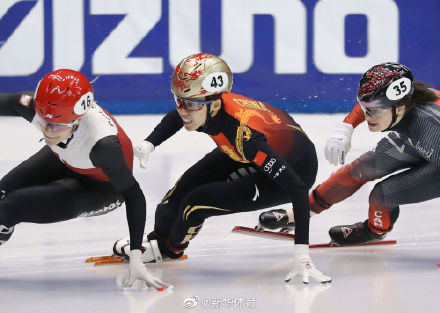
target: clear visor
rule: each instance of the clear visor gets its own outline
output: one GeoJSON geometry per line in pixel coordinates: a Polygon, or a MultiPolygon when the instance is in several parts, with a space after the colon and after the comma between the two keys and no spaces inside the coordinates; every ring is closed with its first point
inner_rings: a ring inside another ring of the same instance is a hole
{"type": "Polygon", "coordinates": [[[67,123],[55,123],[49,122],[45,120],[38,114],[36,114],[37,120],[40,125],[44,128],[45,128],[48,126],[54,131],[64,131],[70,129],[79,122],[79,119],[74,120],[73,122],[67,123]]]}
{"type": "Polygon", "coordinates": [[[365,107],[364,105],[360,104],[361,107],[365,115],[367,116],[367,115],[371,117],[379,117],[385,114],[393,108],[389,107],[365,107]]]}
{"type": "Polygon", "coordinates": [[[200,110],[203,106],[203,104],[208,105],[213,102],[211,101],[199,100],[191,99],[175,96],[174,97],[175,101],[178,109],[184,109],[188,111],[195,111],[200,110]]]}
{"type": "Polygon", "coordinates": [[[364,107],[371,108],[377,108],[381,107],[382,108],[386,107],[390,107],[390,103],[386,103],[382,101],[378,100],[371,101],[367,102],[361,101],[358,99],[359,104],[364,107]]]}

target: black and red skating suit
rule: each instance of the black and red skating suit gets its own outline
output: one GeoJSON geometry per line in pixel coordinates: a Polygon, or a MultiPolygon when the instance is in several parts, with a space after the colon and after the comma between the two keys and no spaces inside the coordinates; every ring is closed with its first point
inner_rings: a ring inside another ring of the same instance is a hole
{"type": "MultiPolygon", "coordinates": [[[[14,224],[25,221],[30,222],[44,223],[67,219],[79,216],[87,216],[103,214],[116,208],[125,200],[130,231],[133,240],[132,247],[140,248],[145,222],[145,198],[132,173],[133,159],[133,148],[129,138],[111,115],[95,103],[82,118],[77,127],[65,141],[53,146],[46,146],[39,152],[5,176],[0,182],[0,189],[6,190],[8,198],[0,204],[0,211],[5,207],[4,214],[3,219],[9,224],[14,224]],[[28,199],[35,196],[34,202],[41,201],[40,207],[34,208],[34,212],[26,212],[24,208],[14,216],[6,206],[12,207],[27,206],[15,195],[26,190],[28,199]],[[49,184],[64,178],[65,190],[58,185],[49,184]],[[31,186],[44,188],[39,196],[31,186]],[[52,214],[47,208],[57,207],[52,214]],[[48,200],[39,199],[46,193],[48,200]],[[71,204],[63,197],[72,198],[71,204]],[[77,184],[66,180],[73,179],[77,184]],[[27,175],[34,175],[31,180],[27,175]]],[[[0,115],[7,116],[15,116],[20,115],[40,129],[36,116],[32,95],[32,92],[16,94],[0,94],[0,115]]],[[[0,212],[0,225],[3,216],[0,212]]]]}
{"type": "MultiPolygon", "coordinates": [[[[369,225],[372,230],[377,232],[390,231],[399,214],[399,205],[404,204],[416,203],[440,197],[440,147],[438,139],[440,135],[440,99],[434,102],[416,106],[404,115],[398,124],[391,128],[387,136],[378,142],[374,150],[367,152],[351,163],[341,168],[315,189],[317,196],[326,204],[331,205],[339,202],[350,196],[364,184],[369,181],[384,177],[397,171],[404,170],[388,177],[376,184],[371,192],[369,199],[369,225]]],[[[356,127],[365,120],[365,116],[358,103],[343,121],[356,127]]],[[[310,200],[311,210],[318,213],[325,208],[316,203],[312,194],[310,200]]],[[[434,90],[436,94],[440,96],[440,91],[434,90]]]]}
{"type": "MultiPolygon", "coordinates": [[[[220,111],[212,118],[209,113],[205,125],[197,130],[208,134],[214,140],[218,147],[186,172],[166,197],[156,212],[155,231],[171,238],[174,244],[183,244],[188,240],[179,240],[185,236],[191,235],[183,231],[184,227],[174,226],[175,232],[167,230],[164,220],[169,223],[173,215],[172,211],[181,213],[181,221],[178,217],[175,224],[185,224],[187,228],[198,226],[208,216],[256,210],[288,202],[293,204],[296,226],[296,243],[308,243],[309,217],[308,190],[314,184],[317,168],[317,160],[314,146],[297,123],[286,112],[262,102],[232,93],[223,93],[221,97],[222,105],[220,111]],[[188,222],[192,214],[193,223],[188,222]],[[238,179],[228,181],[230,177],[238,179]]],[[[183,123],[176,109],[167,114],[147,139],[156,146],[160,144],[181,128],[183,123]]]]}

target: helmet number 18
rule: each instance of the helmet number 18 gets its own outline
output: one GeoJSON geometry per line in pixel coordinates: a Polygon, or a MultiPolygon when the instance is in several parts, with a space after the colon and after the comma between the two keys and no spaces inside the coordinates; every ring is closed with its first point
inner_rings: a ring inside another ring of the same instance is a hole
{"type": "Polygon", "coordinates": [[[90,98],[91,97],[87,96],[87,100],[83,100],[81,104],[83,108],[83,110],[85,110],[90,107],[91,101],[90,102],[90,98]]]}
{"type": "Polygon", "coordinates": [[[81,97],[75,105],[74,107],[74,111],[77,115],[81,115],[85,113],[90,107],[91,106],[93,101],[94,101],[93,94],[92,92],[89,92],[85,94],[81,96],[81,97]]]}

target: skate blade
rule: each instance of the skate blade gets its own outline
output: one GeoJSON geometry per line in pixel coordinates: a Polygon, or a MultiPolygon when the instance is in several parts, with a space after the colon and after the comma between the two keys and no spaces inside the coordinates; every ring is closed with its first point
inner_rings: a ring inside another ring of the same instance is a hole
{"type": "Polygon", "coordinates": [[[114,255],[106,256],[90,257],[86,259],[85,263],[95,263],[95,266],[111,264],[129,263],[128,262],[128,260],[123,257],[112,254],[114,255]]]}
{"type": "MultiPolygon", "coordinates": [[[[259,231],[265,231],[273,233],[289,233],[295,230],[295,227],[287,227],[279,228],[281,229],[277,232],[273,230],[265,230],[268,228],[263,227],[259,222],[254,228],[254,230],[259,231]]],[[[242,226],[237,226],[240,227],[242,226]]]]}
{"type": "Polygon", "coordinates": [[[295,236],[294,234],[290,234],[282,232],[277,232],[267,231],[260,228],[254,228],[256,229],[240,226],[235,226],[232,230],[232,232],[244,234],[253,236],[262,237],[279,240],[287,240],[291,241],[294,240],[295,236]]]}
{"type": "Polygon", "coordinates": [[[189,257],[185,254],[180,257],[176,259],[167,259],[163,261],[165,262],[180,261],[185,260],[189,257]]]}
{"type": "Polygon", "coordinates": [[[91,257],[87,258],[85,262],[88,263],[100,261],[113,260],[123,257],[118,256],[114,254],[112,255],[107,256],[103,256],[91,257]]]}
{"type": "MultiPolygon", "coordinates": [[[[85,263],[96,263],[93,265],[98,266],[103,265],[114,264],[129,263],[129,260],[123,257],[118,256],[113,254],[114,255],[106,256],[90,257],[86,259],[85,263]]],[[[189,257],[185,254],[180,257],[181,258],[173,259],[166,259],[165,262],[172,261],[186,260],[189,257]]]]}
{"type": "MultiPolygon", "coordinates": [[[[258,230],[251,228],[240,226],[235,226],[232,230],[232,232],[259,237],[278,240],[290,241],[294,240],[295,236],[294,234],[288,234],[284,233],[267,231],[259,229],[258,230]]],[[[314,244],[310,244],[308,248],[325,248],[348,247],[370,246],[375,245],[393,245],[398,242],[395,240],[384,240],[380,241],[361,244],[351,245],[339,245],[335,242],[314,244]]]]}
{"type": "Polygon", "coordinates": [[[342,245],[338,244],[334,241],[330,241],[330,243],[316,244],[312,244],[308,247],[313,248],[317,248],[336,247],[357,247],[364,246],[383,245],[392,245],[397,244],[397,240],[384,240],[380,241],[372,242],[360,244],[342,245]]]}

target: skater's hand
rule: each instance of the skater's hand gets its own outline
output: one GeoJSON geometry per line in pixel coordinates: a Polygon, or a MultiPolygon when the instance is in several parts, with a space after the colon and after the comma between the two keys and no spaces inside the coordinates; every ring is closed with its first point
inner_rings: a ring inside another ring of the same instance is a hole
{"type": "Polygon", "coordinates": [[[162,290],[171,286],[171,285],[162,281],[158,278],[154,276],[150,273],[145,265],[144,265],[142,257],[142,251],[138,249],[134,249],[129,252],[130,261],[129,266],[129,276],[125,284],[125,287],[131,287],[137,279],[144,281],[148,287],[153,287],[158,290],[162,290]]]}
{"type": "Polygon", "coordinates": [[[139,145],[134,146],[134,152],[135,156],[139,159],[141,168],[145,169],[146,167],[149,156],[154,150],[154,145],[151,143],[147,141],[143,140],[143,141],[138,144],[139,145]]]}
{"type": "Polygon", "coordinates": [[[345,157],[348,153],[351,147],[351,139],[353,131],[353,126],[350,124],[344,122],[340,122],[330,136],[326,143],[324,153],[326,158],[331,164],[336,165],[345,163],[345,157]]]}
{"type": "Polygon", "coordinates": [[[328,283],[332,281],[331,277],[326,276],[317,269],[312,262],[309,253],[309,246],[302,244],[296,244],[295,247],[295,257],[293,269],[289,272],[285,278],[285,282],[289,282],[293,278],[298,275],[302,276],[303,283],[308,285],[310,276],[319,282],[324,283],[328,283]]]}

